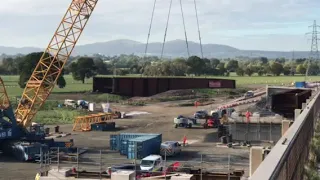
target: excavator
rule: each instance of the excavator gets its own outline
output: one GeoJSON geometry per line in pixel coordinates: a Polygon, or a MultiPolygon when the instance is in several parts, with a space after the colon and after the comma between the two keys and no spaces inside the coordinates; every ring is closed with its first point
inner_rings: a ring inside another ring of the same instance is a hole
{"type": "Polygon", "coordinates": [[[55,142],[53,139],[49,140],[45,139],[45,135],[43,126],[39,125],[32,126],[32,121],[38,111],[45,102],[52,91],[56,83],[58,78],[62,71],[86,25],[98,1],[99,0],[72,0],[63,18],[33,72],[26,84],[25,88],[22,95],[16,110],[14,111],[11,105],[2,79],[0,77],[0,150],[5,153],[10,153],[21,160],[25,161],[30,160],[37,154],[39,149],[45,148],[65,146],[66,147],[73,147],[73,141],[65,142],[55,142]]]}

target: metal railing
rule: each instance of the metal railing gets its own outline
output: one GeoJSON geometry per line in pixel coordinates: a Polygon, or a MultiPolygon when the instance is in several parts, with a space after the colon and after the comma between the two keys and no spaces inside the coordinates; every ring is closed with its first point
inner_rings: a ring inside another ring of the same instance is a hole
{"type": "Polygon", "coordinates": [[[284,180],[299,179],[303,179],[304,167],[307,160],[308,159],[310,143],[314,130],[314,125],[316,121],[319,117],[320,99],[320,91],[317,91],[314,96],[310,96],[309,103],[307,100],[306,106],[301,112],[299,116],[296,117],[294,122],[284,135],[280,139],[263,162],[259,166],[254,173],[250,178],[252,180],[284,180]]]}
{"type": "Polygon", "coordinates": [[[127,159],[123,156],[119,156],[119,152],[107,150],[86,149],[85,153],[81,154],[82,149],[77,148],[75,154],[68,154],[64,153],[66,149],[62,148],[52,148],[49,152],[41,153],[39,163],[40,167],[38,172],[43,175],[48,175],[48,171],[54,169],[59,172],[68,169],[74,169],[76,174],[76,178],[83,176],[82,171],[91,172],[95,172],[96,177],[101,179],[107,176],[110,176],[110,168],[119,165],[126,165],[130,164],[135,168],[130,170],[135,172],[136,175],[140,175],[143,173],[157,173],[166,176],[172,169],[174,163],[178,163],[179,167],[175,172],[183,172],[190,173],[190,169],[196,170],[200,180],[206,180],[201,176],[205,177],[206,172],[220,173],[220,177],[224,173],[228,179],[240,179],[240,176],[234,174],[234,172],[245,171],[246,167],[248,168],[249,157],[240,156],[238,155],[222,154],[204,153],[195,155],[191,155],[190,159],[180,160],[175,160],[176,157],[170,157],[165,155],[163,158],[163,168],[157,172],[152,171],[149,172],[140,170],[140,160],[136,159],[127,159]]]}

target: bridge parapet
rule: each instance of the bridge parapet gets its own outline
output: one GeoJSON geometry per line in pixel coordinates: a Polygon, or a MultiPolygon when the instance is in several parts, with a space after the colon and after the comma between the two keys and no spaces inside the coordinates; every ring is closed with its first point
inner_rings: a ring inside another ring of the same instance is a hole
{"type": "Polygon", "coordinates": [[[304,166],[308,158],[309,152],[310,142],[313,136],[315,122],[319,118],[320,108],[320,91],[315,91],[305,105],[304,109],[295,111],[296,114],[294,123],[290,127],[284,134],[273,148],[266,158],[262,162],[250,178],[250,180],[284,180],[299,179],[303,179],[304,166]]]}

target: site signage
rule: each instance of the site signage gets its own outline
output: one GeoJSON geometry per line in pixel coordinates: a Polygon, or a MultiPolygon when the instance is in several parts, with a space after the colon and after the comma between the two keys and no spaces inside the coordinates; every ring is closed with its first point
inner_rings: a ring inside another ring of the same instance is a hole
{"type": "Polygon", "coordinates": [[[220,88],[221,86],[221,82],[219,81],[209,81],[209,88],[220,88]]]}

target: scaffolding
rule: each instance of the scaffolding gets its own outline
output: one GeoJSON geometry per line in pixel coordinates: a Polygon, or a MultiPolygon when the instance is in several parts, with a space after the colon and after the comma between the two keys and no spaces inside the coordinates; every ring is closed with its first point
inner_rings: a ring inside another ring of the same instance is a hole
{"type": "Polygon", "coordinates": [[[114,117],[115,115],[111,113],[97,113],[99,114],[94,114],[83,116],[79,116],[75,117],[74,121],[73,130],[74,131],[91,131],[91,124],[98,123],[111,122],[109,123],[113,122],[114,117]]]}

